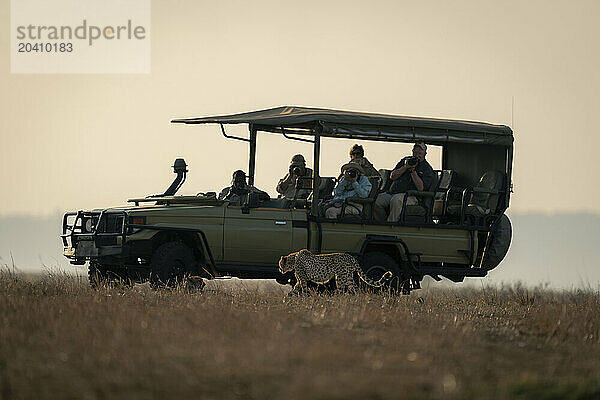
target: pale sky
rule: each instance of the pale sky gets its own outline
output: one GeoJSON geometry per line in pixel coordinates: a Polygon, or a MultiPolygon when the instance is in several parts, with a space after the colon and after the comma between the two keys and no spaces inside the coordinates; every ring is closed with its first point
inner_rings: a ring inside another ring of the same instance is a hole
{"type": "MultiPolygon", "coordinates": [[[[247,169],[247,144],[223,139],[218,126],[183,126],[168,123],[173,118],[224,114],[288,105],[323,107],[405,115],[474,120],[511,125],[515,133],[514,191],[511,212],[600,212],[600,187],[593,164],[600,141],[594,121],[600,106],[600,2],[596,1],[331,1],[229,1],[165,0],[152,2],[152,73],[140,75],[10,75],[10,0],[1,0],[0,19],[4,28],[0,37],[0,181],[2,185],[0,213],[41,215],[70,210],[119,205],[128,198],[163,192],[173,179],[171,164],[176,157],[184,157],[191,171],[181,194],[220,189],[228,184],[233,169],[247,169]]],[[[292,154],[303,152],[312,166],[311,147],[270,134],[259,135],[257,185],[274,196],[277,179],[285,173],[292,154]]],[[[379,168],[390,168],[410,150],[410,146],[365,142],[367,157],[379,168]]],[[[325,141],[321,165],[324,175],[336,175],[353,141],[325,141]]],[[[433,148],[427,157],[439,168],[439,151],[433,148]]],[[[231,127],[231,134],[247,135],[246,126],[231,127]]]]}

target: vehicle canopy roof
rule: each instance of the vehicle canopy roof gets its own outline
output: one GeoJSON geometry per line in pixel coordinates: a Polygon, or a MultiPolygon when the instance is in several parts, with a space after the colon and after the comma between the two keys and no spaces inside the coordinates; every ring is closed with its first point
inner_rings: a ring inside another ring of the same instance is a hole
{"type": "Polygon", "coordinates": [[[414,142],[420,140],[433,144],[456,143],[485,144],[512,147],[513,141],[513,133],[509,126],[469,121],[400,116],[372,113],[291,106],[284,106],[274,108],[229,115],[181,119],[173,119],[172,123],[199,124],[213,123],[220,124],[233,124],[248,123],[258,130],[280,133],[291,133],[303,135],[313,135],[318,131],[320,136],[325,137],[404,142],[414,142]]]}

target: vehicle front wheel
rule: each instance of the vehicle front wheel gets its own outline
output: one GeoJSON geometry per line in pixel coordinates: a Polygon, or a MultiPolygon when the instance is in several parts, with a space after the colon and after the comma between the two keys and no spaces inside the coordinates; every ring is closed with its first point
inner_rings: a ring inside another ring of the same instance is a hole
{"type": "Polygon", "coordinates": [[[133,281],[128,277],[126,272],[117,266],[103,264],[93,261],[89,263],[88,272],[89,282],[91,288],[96,289],[105,286],[109,287],[118,285],[128,287],[133,285],[133,281]]]}
{"type": "Polygon", "coordinates": [[[172,288],[184,283],[185,277],[192,272],[196,261],[192,249],[180,242],[170,242],[160,245],[155,251],[151,260],[151,266],[150,283],[153,288],[169,287],[172,288]]]}

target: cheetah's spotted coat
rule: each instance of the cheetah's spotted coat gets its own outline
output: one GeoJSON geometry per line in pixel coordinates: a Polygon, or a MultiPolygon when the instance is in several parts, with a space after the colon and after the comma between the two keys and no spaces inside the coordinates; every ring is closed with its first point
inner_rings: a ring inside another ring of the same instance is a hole
{"type": "Polygon", "coordinates": [[[305,287],[308,281],[320,284],[324,284],[335,278],[336,285],[338,290],[355,290],[356,286],[353,277],[355,271],[361,280],[374,287],[381,287],[385,282],[391,278],[392,273],[388,271],[376,282],[368,278],[363,272],[359,264],[355,258],[349,254],[343,253],[320,254],[316,255],[307,250],[301,250],[286,256],[281,257],[279,264],[280,273],[284,274],[294,270],[297,282],[291,293],[297,293],[305,287]]]}

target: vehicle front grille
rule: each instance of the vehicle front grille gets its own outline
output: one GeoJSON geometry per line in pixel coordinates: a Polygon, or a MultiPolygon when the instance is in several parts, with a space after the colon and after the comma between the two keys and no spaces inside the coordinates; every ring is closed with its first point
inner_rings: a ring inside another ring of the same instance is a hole
{"type": "Polygon", "coordinates": [[[123,214],[117,214],[113,215],[109,214],[104,214],[97,229],[97,232],[102,233],[121,233],[123,228],[123,214]]]}

